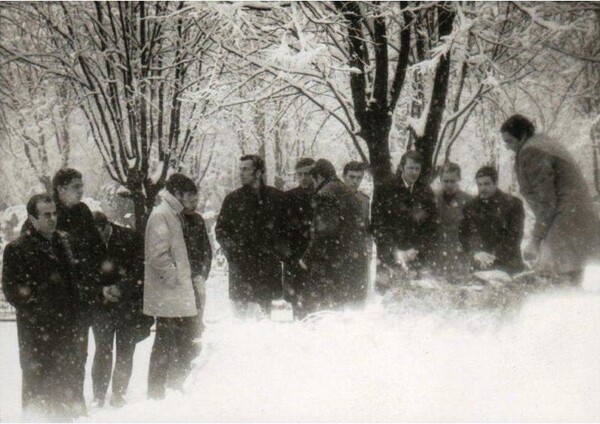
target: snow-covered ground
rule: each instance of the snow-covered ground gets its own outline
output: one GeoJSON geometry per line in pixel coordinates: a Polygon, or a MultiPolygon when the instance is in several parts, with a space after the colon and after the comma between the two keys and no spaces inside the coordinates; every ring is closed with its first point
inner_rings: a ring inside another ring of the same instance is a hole
{"type": "MultiPolygon", "coordinates": [[[[120,409],[91,410],[85,421],[119,422],[198,421],[461,421],[600,421],[600,294],[597,289],[600,272],[590,275],[583,289],[562,289],[530,297],[516,313],[504,315],[492,312],[424,311],[413,309],[389,312],[375,299],[365,311],[322,314],[305,322],[277,323],[267,320],[240,321],[233,318],[227,301],[226,282],[222,276],[209,279],[206,333],[203,352],[185,386],[185,394],[170,392],[162,402],[145,400],[147,370],[152,337],[138,345],[127,405],[120,409]]],[[[20,376],[14,323],[0,323],[0,382],[0,422],[20,420],[20,376]]],[[[89,402],[92,390],[88,378],[86,392],[89,402]]]]}

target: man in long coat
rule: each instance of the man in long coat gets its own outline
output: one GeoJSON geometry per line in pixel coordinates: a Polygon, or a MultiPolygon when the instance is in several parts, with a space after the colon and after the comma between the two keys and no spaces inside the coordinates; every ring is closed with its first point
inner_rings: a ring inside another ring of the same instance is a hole
{"type": "MultiPolygon", "coordinates": [[[[92,213],[87,205],[82,201],[84,184],[82,173],[69,167],[56,172],[52,179],[53,195],[57,210],[57,230],[68,233],[75,259],[74,276],[77,286],[77,311],[78,315],[74,329],[76,342],[75,359],[72,369],[73,385],[76,403],[73,407],[77,409],[76,415],[86,415],[86,408],[84,393],[85,367],[87,362],[88,342],[88,336],[95,312],[102,299],[102,290],[98,276],[99,256],[102,249],[102,243],[95,227],[92,213]]],[[[28,232],[32,227],[29,218],[23,226],[22,233],[28,232]]]]}
{"type": "Polygon", "coordinates": [[[440,177],[442,187],[440,191],[435,194],[438,222],[438,227],[434,268],[441,277],[455,282],[466,276],[469,270],[469,261],[459,240],[459,225],[463,217],[463,211],[466,204],[471,200],[472,196],[460,189],[461,169],[457,163],[448,162],[443,167],[440,177]]]}
{"type": "Polygon", "coordinates": [[[143,314],[144,245],[142,237],[135,231],[110,222],[102,212],[94,212],[94,220],[103,242],[99,267],[100,281],[102,285],[103,301],[96,311],[92,325],[95,342],[95,350],[92,369],[92,384],[95,403],[99,406],[104,405],[107,391],[112,376],[112,392],[111,405],[118,407],[124,405],[124,398],[132,372],[133,360],[136,344],[150,335],[150,328],[153,323],[153,319],[143,314]],[[113,342],[116,338],[116,358],[113,372],[113,342]]]}
{"type": "Polygon", "coordinates": [[[366,257],[364,273],[364,279],[361,285],[357,287],[358,291],[356,296],[363,301],[367,299],[368,290],[370,263],[373,250],[372,248],[373,244],[370,232],[370,205],[371,201],[370,197],[359,189],[365,174],[365,166],[362,162],[352,161],[345,164],[342,174],[344,183],[354,191],[361,204],[362,220],[363,226],[362,228],[364,232],[366,249],[365,253],[366,257]]]}
{"type": "Polygon", "coordinates": [[[34,195],[27,204],[30,228],[17,239],[6,246],[3,259],[2,284],[6,299],[16,310],[20,363],[22,371],[22,409],[27,412],[46,414],[55,419],[64,420],[72,417],[70,409],[73,399],[73,381],[70,377],[74,359],[75,341],[73,328],[76,324],[77,314],[77,290],[73,266],[75,262],[68,234],[56,230],[56,206],[52,198],[47,195],[34,195]]]}
{"type": "Polygon", "coordinates": [[[521,200],[499,190],[497,186],[498,176],[496,169],[489,166],[484,166],[477,171],[476,178],[479,195],[466,204],[463,211],[463,218],[459,225],[459,236],[462,246],[469,256],[474,270],[498,269],[510,273],[516,273],[522,271],[524,267],[520,247],[523,236],[525,213],[521,200]]]}
{"type": "Polygon", "coordinates": [[[228,261],[229,269],[229,296],[238,312],[245,313],[250,302],[257,303],[265,313],[269,313],[272,299],[282,297],[282,262],[289,256],[285,219],[285,198],[283,192],[262,183],[265,170],[263,158],[256,155],[245,155],[240,158],[240,174],[242,187],[228,194],[224,200],[216,225],[216,237],[228,261]]]}
{"type": "Polygon", "coordinates": [[[378,257],[378,278],[377,285],[379,290],[385,290],[390,284],[389,278],[393,278],[400,269],[413,273],[431,265],[434,258],[434,251],[437,227],[437,215],[434,194],[430,187],[420,179],[422,159],[417,152],[411,151],[404,154],[400,161],[397,174],[392,179],[375,190],[372,211],[372,223],[373,235],[377,245],[378,257]]]}
{"type": "Polygon", "coordinates": [[[295,316],[300,317],[300,301],[307,282],[308,272],[299,266],[299,261],[306,250],[310,240],[310,229],[313,216],[311,201],[313,194],[313,181],[309,174],[315,162],[313,158],[300,158],[296,165],[296,177],[298,181],[298,186],[285,192],[286,202],[286,214],[287,230],[290,252],[290,256],[285,262],[285,279],[286,299],[292,303],[295,316]]]}
{"type": "Polygon", "coordinates": [[[178,382],[182,382],[191,369],[191,363],[198,353],[200,331],[198,318],[199,312],[195,293],[204,291],[204,283],[204,278],[192,278],[192,268],[185,240],[182,213],[186,209],[194,209],[197,203],[198,191],[192,179],[177,173],[170,176],[166,184],[166,191],[162,196],[162,202],[152,210],[146,228],[145,241],[144,300],[143,308],[144,314],[156,317],[156,333],[150,359],[148,378],[148,398],[164,398],[166,381],[170,376],[175,375],[178,382]]]}
{"type": "Polygon", "coordinates": [[[567,278],[573,283],[580,282],[585,265],[591,261],[600,259],[600,224],[594,208],[587,184],[579,168],[567,150],[551,138],[543,134],[535,134],[535,128],[532,122],[519,114],[506,119],[501,128],[502,135],[508,147],[516,153],[515,168],[521,192],[533,211],[536,219],[531,242],[525,249],[526,260],[537,258],[537,270],[546,274],[567,278]]]}
{"type": "Polygon", "coordinates": [[[340,306],[347,304],[360,304],[365,300],[361,293],[361,288],[364,283],[364,270],[366,258],[365,233],[360,201],[352,190],[336,177],[335,169],[331,163],[324,159],[319,159],[311,171],[316,188],[313,200],[314,214],[311,232],[311,241],[301,260],[301,265],[310,271],[310,281],[305,298],[305,312],[312,312],[319,309],[340,306]]]}

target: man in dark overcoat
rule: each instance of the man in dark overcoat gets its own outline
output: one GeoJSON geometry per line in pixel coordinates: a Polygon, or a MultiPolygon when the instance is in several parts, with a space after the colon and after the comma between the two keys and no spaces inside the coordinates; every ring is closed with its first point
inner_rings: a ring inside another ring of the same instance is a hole
{"type": "Polygon", "coordinates": [[[285,192],[286,202],[286,221],[290,256],[285,262],[285,280],[284,285],[286,300],[292,303],[295,316],[299,318],[299,303],[307,282],[308,272],[299,266],[299,261],[306,250],[310,240],[310,228],[313,214],[311,202],[314,188],[310,172],[315,162],[312,158],[300,158],[297,163],[295,169],[298,186],[285,192]]]}
{"type": "Polygon", "coordinates": [[[409,275],[419,271],[424,267],[430,266],[434,258],[434,250],[437,227],[437,215],[434,194],[429,185],[420,179],[422,160],[421,156],[415,151],[408,151],[401,158],[396,175],[390,180],[375,189],[372,211],[372,229],[378,252],[378,277],[377,286],[380,291],[389,287],[390,281],[399,270],[410,271],[409,275]]]}
{"type": "Polygon", "coordinates": [[[361,204],[363,230],[365,235],[366,257],[364,272],[364,279],[362,284],[358,287],[356,296],[364,302],[367,297],[368,291],[369,275],[371,259],[373,250],[372,249],[373,244],[370,232],[370,205],[371,201],[370,197],[359,189],[365,174],[366,167],[362,162],[354,161],[350,161],[344,165],[342,173],[343,181],[348,187],[354,191],[361,204]]]}
{"type": "Polygon", "coordinates": [[[242,187],[228,194],[224,200],[216,225],[216,237],[228,261],[229,269],[229,295],[239,313],[244,313],[251,302],[258,304],[264,312],[269,313],[272,299],[282,297],[282,263],[289,255],[287,240],[285,217],[285,197],[283,192],[264,184],[263,179],[265,171],[264,160],[258,155],[245,155],[240,158],[240,174],[242,187]]]}
{"type": "Polygon", "coordinates": [[[523,231],[525,214],[523,205],[521,200],[499,190],[497,186],[498,174],[495,168],[485,165],[476,172],[476,179],[479,193],[477,197],[468,202],[463,211],[463,218],[459,226],[459,237],[462,245],[471,260],[473,269],[477,270],[496,269],[511,273],[518,273],[524,269],[520,247],[523,236],[523,231]]]}
{"type": "MultiPolygon", "coordinates": [[[[78,312],[77,323],[74,329],[75,333],[76,347],[75,363],[72,368],[73,386],[75,393],[77,415],[86,415],[86,407],[84,395],[85,366],[87,361],[88,337],[94,314],[102,299],[102,290],[99,280],[98,268],[102,243],[94,224],[92,213],[86,204],[82,201],[84,184],[82,174],[76,170],[69,167],[56,172],[52,180],[53,196],[57,210],[57,229],[67,233],[71,242],[75,261],[74,269],[78,292],[77,308],[78,312]]],[[[26,232],[32,228],[29,218],[23,226],[22,232],[26,232]]]]}
{"type": "Polygon", "coordinates": [[[73,328],[76,324],[77,292],[73,266],[75,261],[67,233],[56,231],[56,205],[49,195],[34,195],[27,204],[27,209],[30,228],[17,239],[6,246],[3,258],[2,285],[6,300],[16,308],[16,314],[20,361],[22,372],[22,407],[25,412],[39,413],[63,420],[71,418],[70,408],[73,400],[72,379],[69,378],[75,344],[73,328]]]}
{"type": "Polygon", "coordinates": [[[86,204],[82,202],[83,192],[83,178],[80,172],[71,168],[58,170],[52,180],[57,211],[57,229],[68,233],[72,242],[76,263],[75,270],[78,289],[78,316],[76,330],[77,353],[73,371],[75,396],[78,402],[79,414],[86,415],[86,408],[84,394],[85,366],[87,359],[89,329],[92,323],[94,312],[102,300],[101,286],[99,282],[98,267],[102,243],[94,224],[92,213],[86,204]]]}
{"type": "Polygon", "coordinates": [[[553,139],[544,134],[536,134],[533,122],[521,115],[514,115],[506,120],[501,128],[503,138],[509,148],[516,153],[515,168],[521,192],[535,215],[535,222],[531,242],[526,246],[524,254],[527,260],[534,260],[537,271],[548,276],[558,277],[557,281],[568,281],[574,284],[581,282],[585,266],[592,261],[600,261],[600,222],[594,207],[587,183],[579,167],[568,151],[553,139]]]}
{"type": "Polygon", "coordinates": [[[337,178],[333,165],[325,159],[319,159],[311,171],[316,187],[313,199],[314,213],[311,231],[311,241],[301,260],[301,265],[310,271],[310,281],[304,299],[304,312],[308,313],[321,309],[353,304],[361,304],[364,299],[359,289],[364,282],[364,270],[366,257],[365,233],[360,201],[354,191],[337,178]]]}
{"type": "Polygon", "coordinates": [[[95,350],[92,369],[93,393],[96,404],[100,407],[104,404],[108,387],[112,377],[112,390],[111,405],[118,407],[124,405],[124,398],[131,375],[136,343],[149,336],[153,319],[144,315],[142,311],[143,303],[144,249],[143,238],[135,231],[110,222],[102,212],[94,212],[94,221],[103,242],[99,267],[100,281],[102,285],[103,300],[95,312],[92,326],[95,342],[95,350]],[[113,372],[113,342],[116,338],[116,358],[113,372]]]}

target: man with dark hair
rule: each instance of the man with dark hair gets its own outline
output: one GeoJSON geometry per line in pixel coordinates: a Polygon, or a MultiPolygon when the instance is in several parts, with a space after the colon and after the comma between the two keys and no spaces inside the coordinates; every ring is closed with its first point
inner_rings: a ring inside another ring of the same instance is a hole
{"type": "Polygon", "coordinates": [[[285,290],[286,300],[292,303],[295,316],[300,318],[301,299],[307,280],[307,272],[300,267],[298,263],[308,246],[310,239],[310,227],[312,220],[312,212],[311,200],[313,192],[313,183],[310,172],[315,162],[313,158],[299,158],[295,170],[298,183],[297,187],[285,192],[286,202],[286,215],[288,238],[290,253],[289,259],[285,261],[285,290]]]}
{"type": "Polygon", "coordinates": [[[520,246],[522,239],[525,214],[521,200],[498,189],[498,174],[495,168],[485,165],[476,172],[476,179],[479,195],[467,203],[463,211],[463,218],[459,225],[459,236],[461,244],[473,263],[473,268],[478,270],[497,269],[510,273],[517,273],[523,270],[524,266],[521,256],[520,246]]]}
{"type": "MultiPolygon", "coordinates": [[[[57,230],[68,233],[75,259],[74,276],[77,285],[78,297],[77,311],[78,310],[77,324],[74,328],[76,344],[76,353],[74,363],[70,370],[73,377],[73,387],[76,403],[73,407],[76,415],[86,415],[86,408],[84,394],[85,367],[87,359],[88,337],[95,310],[98,306],[102,297],[98,274],[99,254],[102,242],[94,224],[92,213],[86,204],[81,201],[84,187],[81,172],[71,168],[66,168],[58,170],[52,180],[54,200],[56,204],[57,216],[57,230]]],[[[29,218],[24,225],[23,232],[32,230],[31,222],[29,218]]]]}
{"type": "Polygon", "coordinates": [[[365,175],[365,166],[362,162],[352,161],[346,164],[343,169],[343,179],[345,184],[352,189],[353,189],[361,202],[362,208],[362,215],[364,221],[368,228],[370,221],[370,197],[359,190],[359,188],[365,175]]]}
{"type": "Polygon", "coordinates": [[[438,235],[436,244],[435,269],[440,276],[451,281],[461,280],[469,271],[469,262],[460,242],[458,234],[458,228],[463,216],[463,208],[473,197],[461,190],[459,184],[461,177],[461,168],[457,163],[448,162],[442,166],[440,177],[442,189],[435,194],[438,220],[438,235]]]}
{"type": "Polygon", "coordinates": [[[554,277],[559,281],[567,280],[575,285],[581,282],[585,266],[592,261],[600,259],[600,225],[586,181],[579,167],[569,152],[561,145],[545,134],[535,134],[535,127],[531,121],[520,115],[513,115],[504,122],[501,128],[502,136],[508,148],[515,152],[516,171],[521,192],[533,211],[535,218],[532,241],[526,246],[524,253],[526,259],[536,261],[536,269],[543,274],[554,277]]]}
{"type": "Polygon", "coordinates": [[[94,212],[94,221],[103,242],[99,270],[103,299],[95,314],[92,326],[95,342],[95,350],[92,369],[92,376],[94,400],[98,406],[104,405],[108,386],[112,376],[112,397],[109,404],[118,407],[125,403],[124,398],[131,375],[133,359],[136,343],[149,336],[153,319],[142,314],[144,265],[144,246],[142,237],[135,231],[110,222],[102,212],[94,212]],[[114,372],[113,371],[113,341],[116,337],[116,354],[114,372]]]}
{"type": "Polygon", "coordinates": [[[390,286],[390,281],[400,269],[413,275],[424,267],[432,266],[437,227],[437,214],[433,192],[427,184],[419,179],[421,172],[422,158],[417,152],[409,151],[401,157],[396,176],[375,191],[373,203],[373,234],[377,244],[380,269],[377,283],[379,290],[385,290],[390,286]]]}
{"type": "Polygon", "coordinates": [[[160,399],[164,397],[167,378],[174,375],[176,380],[181,384],[191,369],[191,363],[198,353],[199,333],[199,304],[196,293],[205,293],[204,278],[197,276],[193,279],[192,268],[185,239],[182,213],[186,209],[195,210],[198,193],[195,183],[189,178],[181,174],[172,174],[166,182],[166,191],[162,196],[162,202],[152,210],[147,223],[145,237],[145,259],[143,308],[144,314],[156,317],[156,333],[150,359],[148,378],[148,398],[160,399]]]}
{"type": "Polygon", "coordinates": [[[364,301],[364,290],[365,244],[364,223],[362,218],[360,202],[353,191],[337,178],[334,166],[326,159],[319,159],[310,172],[316,188],[313,200],[314,209],[310,243],[300,262],[301,266],[308,269],[310,273],[310,279],[305,298],[305,312],[351,304],[361,305],[364,301]]]}
{"type": "Polygon", "coordinates": [[[229,269],[229,295],[239,313],[245,315],[250,302],[257,303],[265,313],[269,313],[272,300],[282,295],[282,263],[289,255],[285,219],[285,195],[280,191],[263,183],[265,168],[263,159],[256,155],[245,155],[240,158],[240,176],[242,187],[228,194],[224,200],[216,225],[216,237],[228,261],[229,269]]]}
{"type": "MultiPolygon", "coordinates": [[[[30,228],[16,240],[6,246],[3,257],[2,286],[7,301],[16,308],[16,314],[20,361],[22,372],[22,407],[25,412],[46,415],[54,419],[65,420],[72,417],[70,409],[73,399],[72,385],[70,369],[72,365],[75,342],[73,329],[77,318],[77,289],[73,266],[75,262],[68,234],[56,230],[57,222],[56,204],[49,195],[35,195],[28,201],[27,209],[30,228]]],[[[40,416],[33,415],[34,420],[40,420],[40,416]]]]}
{"type": "Polygon", "coordinates": [[[346,164],[343,169],[343,180],[346,185],[354,191],[361,204],[362,217],[364,226],[363,230],[365,234],[366,252],[366,259],[364,273],[364,283],[360,293],[356,293],[366,300],[368,290],[369,272],[372,253],[372,240],[370,234],[370,197],[366,194],[359,190],[361,184],[364,177],[366,167],[364,163],[356,161],[351,161],[346,164]]]}

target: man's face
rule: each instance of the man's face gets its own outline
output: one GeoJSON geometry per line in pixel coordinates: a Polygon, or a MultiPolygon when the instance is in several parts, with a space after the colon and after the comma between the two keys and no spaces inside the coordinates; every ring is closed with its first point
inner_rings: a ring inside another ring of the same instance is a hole
{"type": "Polygon", "coordinates": [[[190,192],[185,192],[183,193],[179,193],[177,197],[187,212],[192,212],[196,210],[198,201],[198,193],[190,192]]]}
{"type": "Polygon", "coordinates": [[[54,202],[37,202],[37,219],[34,215],[29,215],[30,221],[35,229],[40,233],[45,235],[53,233],[56,229],[57,221],[57,217],[56,206],[54,202]]]}
{"type": "Polygon", "coordinates": [[[411,185],[415,183],[419,177],[421,170],[421,165],[412,159],[408,158],[402,169],[402,176],[406,183],[411,185]]]}
{"type": "Polygon", "coordinates": [[[253,161],[251,160],[240,161],[240,177],[242,185],[246,186],[247,185],[251,185],[258,181],[260,177],[260,171],[255,171],[253,161]]]}
{"type": "Polygon", "coordinates": [[[344,181],[346,185],[355,190],[359,190],[358,189],[363,179],[364,175],[364,171],[353,171],[349,170],[344,176],[344,181]]]}
{"type": "Polygon", "coordinates": [[[313,188],[313,180],[310,175],[310,171],[313,167],[313,165],[302,167],[296,169],[296,177],[300,187],[305,189],[309,189],[313,188]]]}
{"type": "Polygon", "coordinates": [[[518,138],[511,134],[507,132],[503,131],[504,132],[501,132],[502,137],[508,149],[513,150],[511,151],[517,152],[521,143],[521,142],[518,138]]]}
{"type": "Polygon", "coordinates": [[[482,199],[487,199],[494,195],[497,189],[497,183],[494,183],[491,177],[487,176],[476,178],[479,195],[482,199]]]}
{"type": "Polygon", "coordinates": [[[453,195],[457,193],[459,189],[459,184],[460,178],[457,172],[443,172],[441,179],[442,189],[445,194],[449,195],[453,195]]]}
{"type": "Polygon", "coordinates": [[[83,184],[82,179],[72,179],[69,183],[64,185],[57,188],[59,199],[64,205],[68,206],[72,206],[76,205],[80,203],[83,196],[83,184]]]}

